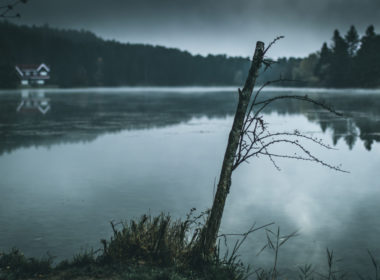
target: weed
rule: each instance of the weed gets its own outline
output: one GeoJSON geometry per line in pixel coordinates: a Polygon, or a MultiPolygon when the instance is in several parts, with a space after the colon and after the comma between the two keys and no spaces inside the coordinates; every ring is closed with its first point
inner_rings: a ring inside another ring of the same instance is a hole
{"type": "Polygon", "coordinates": [[[5,275],[9,275],[7,279],[12,278],[16,279],[24,277],[28,277],[43,276],[48,274],[52,271],[52,267],[53,257],[49,256],[46,258],[41,259],[31,258],[26,258],[22,252],[17,249],[13,248],[8,253],[4,253],[0,254],[0,280],[5,275]]]}

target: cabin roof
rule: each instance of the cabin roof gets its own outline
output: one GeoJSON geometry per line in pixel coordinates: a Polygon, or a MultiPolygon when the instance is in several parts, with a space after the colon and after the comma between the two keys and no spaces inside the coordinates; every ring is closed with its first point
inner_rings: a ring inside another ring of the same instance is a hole
{"type": "Polygon", "coordinates": [[[24,76],[24,73],[22,72],[29,71],[36,71],[38,72],[43,69],[48,72],[50,72],[50,68],[44,63],[40,63],[42,64],[17,64],[15,67],[18,73],[22,76],[24,76]]]}

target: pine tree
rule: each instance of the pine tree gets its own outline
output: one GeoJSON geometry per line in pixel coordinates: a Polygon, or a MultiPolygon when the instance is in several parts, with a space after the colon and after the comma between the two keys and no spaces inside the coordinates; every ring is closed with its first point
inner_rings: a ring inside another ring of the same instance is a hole
{"type": "Polygon", "coordinates": [[[355,60],[355,71],[357,74],[356,78],[360,86],[365,87],[376,87],[380,85],[380,55],[379,51],[380,47],[380,36],[375,34],[374,26],[370,25],[367,29],[364,36],[361,39],[361,46],[357,53],[355,60]]]}
{"type": "Polygon", "coordinates": [[[376,33],[375,35],[374,27],[375,26],[371,25],[366,29],[366,35],[364,36],[371,38],[375,37],[376,33]]]}
{"type": "Polygon", "coordinates": [[[320,84],[323,86],[327,84],[327,78],[329,74],[330,65],[331,61],[331,51],[328,47],[326,42],[324,42],[321,49],[318,62],[317,63],[314,72],[315,74],[319,79],[320,84]]]}
{"type": "Polygon", "coordinates": [[[349,30],[345,36],[345,40],[348,46],[348,54],[352,57],[355,55],[359,45],[360,39],[359,41],[359,36],[355,27],[352,25],[349,30]]]}
{"type": "Polygon", "coordinates": [[[351,86],[350,81],[348,75],[349,64],[350,58],[348,51],[348,45],[344,39],[341,36],[338,30],[334,30],[333,41],[331,60],[329,72],[329,86],[338,87],[347,87],[351,86]]]}

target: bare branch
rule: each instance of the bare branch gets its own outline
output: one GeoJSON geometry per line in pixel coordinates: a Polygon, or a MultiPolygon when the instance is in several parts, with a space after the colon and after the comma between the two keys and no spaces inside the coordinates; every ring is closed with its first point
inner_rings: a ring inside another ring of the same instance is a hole
{"type": "MultiPolygon", "coordinates": [[[[278,171],[281,171],[280,167],[278,166],[273,157],[272,154],[269,153],[267,148],[263,149],[265,150],[266,154],[267,155],[274,166],[278,171]]],[[[263,143],[260,139],[260,142],[263,146],[263,143]]]]}
{"type": "Polygon", "coordinates": [[[264,136],[259,139],[260,141],[265,139],[267,138],[281,136],[292,136],[306,139],[311,141],[327,149],[332,150],[338,150],[322,142],[322,139],[319,139],[308,136],[304,134],[301,134],[297,129],[296,131],[292,133],[288,132],[282,132],[270,134],[270,132],[268,135],[264,136]]]}
{"type": "Polygon", "coordinates": [[[263,84],[257,91],[254,97],[250,107],[248,111],[248,116],[252,111],[254,106],[257,104],[256,101],[259,95],[264,88],[272,84],[273,84],[281,82],[291,82],[289,81],[296,82],[301,82],[297,80],[287,79],[285,79],[281,77],[279,79],[275,80],[268,81],[263,84]]]}
{"type": "Polygon", "coordinates": [[[295,140],[283,139],[276,139],[264,144],[259,148],[247,155],[242,157],[240,161],[236,164],[238,165],[245,161],[254,156],[263,155],[267,155],[273,157],[278,157],[296,159],[316,162],[324,166],[334,170],[346,173],[350,173],[347,171],[342,169],[338,166],[334,166],[325,162],[321,160],[315,156],[307,149],[302,145],[295,140]],[[305,156],[300,156],[296,154],[292,155],[280,155],[272,153],[269,153],[267,149],[271,146],[280,143],[285,143],[293,145],[297,147],[300,151],[304,153],[305,156]]]}
{"type": "Polygon", "coordinates": [[[267,47],[264,51],[264,56],[270,48],[279,40],[285,38],[285,37],[281,35],[281,36],[276,37],[267,47]]]}
{"type": "Polygon", "coordinates": [[[277,100],[284,99],[294,99],[308,102],[323,108],[324,109],[338,116],[343,116],[343,114],[338,112],[332,108],[332,107],[308,97],[307,95],[302,96],[298,95],[281,95],[283,96],[278,96],[261,101],[254,104],[252,105],[255,106],[260,105],[264,105],[258,110],[261,111],[268,105],[277,100]]]}
{"type": "Polygon", "coordinates": [[[27,0],[17,0],[13,2],[2,6],[0,6],[0,12],[1,10],[0,17],[1,18],[20,18],[20,14],[18,13],[8,14],[12,11],[13,11],[16,6],[22,3],[24,4],[27,3],[27,0]]]}
{"type": "Polygon", "coordinates": [[[278,96],[258,102],[257,99],[260,94],[265,87],[271,84],[286,81],[294,81],[281,78],[276,80],[268,81],[259,88],[253,98],[244,120],[243,127],[239,141],[239,144],[233,167],[233,170],[237,168],[241,163],[246,162],[253,156],[267,155],[277,170],[281,170],[275,161],[274,158],[278,157],[312,161],[319,163],[334,170],[346,172],[339,167],[331,165],[319,159],[306,149],[299,143],[297,138],[305,140],[309,141],[322,147],[328,149],[333,149],[331,146],[323,143],[322,139],[318,139],[301,133],[297,130],[293,132],[283,132],[271,133],[267,132],[267,126],[264,122],[263,117],[259,115],[265,108],[273,102],[280,99],[294,99],[311,103],[320,107],[336,115],[341,116],[342,114],[336,111],[332,107],[321,102],[308,97],[309,96],[290,95],[278,96]],[[274,144],[283,142],[294,145],[304,153],[304,156],[296,155],[282,155],[274,154],[267,149],[274,144]],[[257,110],[254,110],[255,107],[261,105],[257,110]]]}

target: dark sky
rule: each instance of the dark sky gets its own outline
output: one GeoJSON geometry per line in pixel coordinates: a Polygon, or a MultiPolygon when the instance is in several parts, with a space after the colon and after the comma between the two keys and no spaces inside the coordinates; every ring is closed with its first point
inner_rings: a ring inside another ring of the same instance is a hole
{"type": "Polygon", "coordinates": [[[375,29],[380,26],[380,0],[133,0],[30,0],[28,4],[18,8],[23,17],[19,22],[31,24],[43,24],[47,22],[50,26],[91,30],[101,37],[126,42],[147,43],[175,47],[195,53],[206,54],[225,53],[229,55],[250,56],[256,40],[262,40],[267,43],[278,35],[284,35],[285,39],[279,42],[272,50],[269,55],[273,57],[284,56],[304,56],[319,49],[324,41],[330,42],[333,30],[337,28],[344,34],[352,23],[357,27],[359,33],[363,33],[369,24],[375,24],[375,29]]]}

